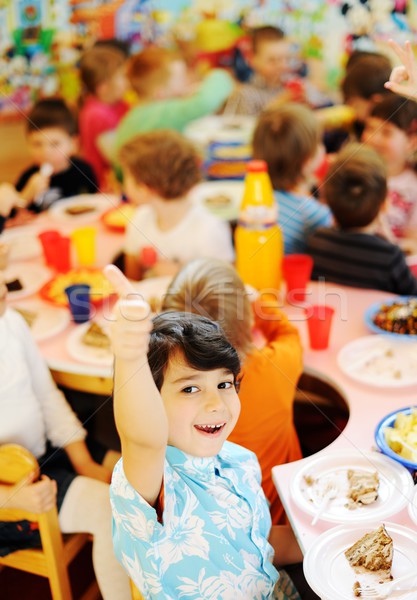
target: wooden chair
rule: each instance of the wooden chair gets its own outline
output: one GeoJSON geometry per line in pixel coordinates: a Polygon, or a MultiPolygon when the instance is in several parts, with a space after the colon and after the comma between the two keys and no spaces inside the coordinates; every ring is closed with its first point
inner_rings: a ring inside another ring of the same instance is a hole
{"type": "MultiPolygon", "coordinates": [[[[39,514],[17,509],[6,509],[0,508],[0,521],[14,521],[24,519],[38,523],[42,547],[38,549],[19,550],[4,557],[0,557],[0,565],[11,567],[48,578],[53,600],[69,600],[73,599],[68,573],[68,565],[89,540],[88,534],[81,533],[62,535],[59,526],[57,510],[55,506],[51,511],[39,514]]],[[[22,479],[22,473],[27,474],[37,468],[36,459],[32,456],[32,467],[25,470],[22,466],[21,458],[16,453],[16,445],[11,444],[0,447],[0,472],[2,481],[12,484],[17,483],[22,479]]],[[[94,580],[80,600],[93,600],[101,598],[96,580],[94,580]]],[[[24,448],[21,455],[26,455],[26,463],[31,455],[24,448]]]]}

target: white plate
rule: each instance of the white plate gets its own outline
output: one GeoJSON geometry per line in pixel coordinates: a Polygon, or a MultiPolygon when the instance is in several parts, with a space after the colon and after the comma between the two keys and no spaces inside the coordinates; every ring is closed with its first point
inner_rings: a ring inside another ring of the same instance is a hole
{"type": "Polygon", "coordinates": [[[4,272],[6,283],[16,279],[18,279],[23,287],[20,291],[8,292],[8,296],[9,300],[13,300],[23,298],[29,296],[38,292],[43,285],[52,278],[52,272],[46,267],[42,265],[22,262],[18,262],[8,266],[8,267],[4,272]]]}
{"type": "Polygon", "coordinates": [[[343,372],[353,379],[370,385],[387,388],[399,388],[417,384],[417,341],[406,344],[393,338],[382,335],[372,335],[359,338],[345,345],[340,351],[337,357],[338,365],[343,372]]]}
{"type": "Polygon", "coordinates": [[[243,196],[244,182],[220,181],[213,181],[211,182],[205,182],[198,185],[192,190],[191,195],[192,201],[203,206],[218,217],[224,220],[237,220],[239,209],[243,196]],[[229,204],[220,206],[212,205],[206,200],[219,195],[223,195],[231,199],[229,204]]]}
{"type": "Polygon", "coordinates": [[[79,224],[94,221],[102,214],[109,209],[120,205],[120,198],[110,194],[81,194],[81,195],[70,197],[53,203],[48,212],[54,219],[79,224]],[[75,207],[75,206],[90,207],[94,210],[76,215],[67,214],[67,209],[75,207]]]}
{"type": "Polygon", "coordinates": [[[417,487],[416,485],[411,499],[408,506],[409,513],[410,517],[417,527],[417,487]]]}
{"type": "MultiPolygon", "coordinates": [[[[105,367],[112,367],[114,358],[113,353],[109,350],[83,344],[81,340],[84,334],[90,326],[92,322],[88,322],[76,326],[76,327],[68,336],[66,342],[66,347],[68,352],[73,359],[82,363],[95,365],[105,367]]],[[[108,324],[104,323],[100,320],[99,325],[105,330],[106,334],[108,330],[108,324]]]]}
{"type": "Polygon", "coordinates": [[[16,309],[20,308],[31,311],[37,314],[36,318],[30,328],[32,334],[36,341],[40,342],[50,338],[60,333],[66,328],[70,321],[70,312],[66,309],[54,307],[35,298],[14,303],[12,308],[16,309]]]}
{"type": "MultiPolygon", "coordinates": [[[[303,566],[305,576],[311,588],[319,595],[322,600],[354,600],[353,586],[357,578],[343,553],[364,535],[378,528],[383,523],[379,522],[372,522],[359,526],[354,526],[346,524],[330,529],[316,539],[305,555],[303,566]]],[[[415,531],[393,523],[385,523],[386,530],[393,540],[394,550],[392,573],[394,580],[416,569],[417,561],[417,536],[415,531]]],[[[416,592],[407,593],[407,598],[415,598],[416,592]]],[[[405,594],[400,597],[406,598],[405,594]]]]}
{"type": "Polygon", "coordinates": [[[338,523],[353,522],[357,523],[371,520],[384,519],[400,511],[408,502],[413,489],[413,480],[407,469],[395,461],[377,452],[372,452],[346,449],[307,459],[293,477],[290,486],[292,498],[300,508],[313,517],[316,513],[320,505],[323,492],[330,480],[338,485],[340,491],[334,499],[330,500],[320,519],[326,521],[338,523]],[[378,497],[374,503],[352,509],[347,508],[347,472],[350,469],[365,471],[371,473],[377,471],[379,476],[379,484],[378,497]],[[308,485],[304,477],[311,477],[317,482],[313,485],[308,485]]]}
{"type": "Polygon", "coordinates": [[[7,244],[10,248],[9,261],[26,260],[36,258],[42,255],[42,247],[35,231],[25,227],[19,227],[7,230],[2,233],[0,237],[0,243],[7,244]]]}
{"type": "Polygon", "coordinates": [[[211,115],[192,121],[185,129],[185,136],[191,140],[196,144],[204,147],[212,142],[238,142],[249,143],[251,140],[256,121],[254,117],[247,116],[211,115]]]}

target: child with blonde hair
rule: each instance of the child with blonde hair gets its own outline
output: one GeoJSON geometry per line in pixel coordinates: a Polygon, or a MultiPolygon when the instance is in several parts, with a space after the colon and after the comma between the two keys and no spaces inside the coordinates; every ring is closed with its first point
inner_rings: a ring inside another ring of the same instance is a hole
{"type": "Polygon", "coordinates": [[[391,94],[373,108],[366,122],[362,138],[365,143],[375,149],[385,162],[388,176],[387,182],[388,186],[387,204],[383,216],[391,234],[391,239],[405,249],[417,253],[417,178],[415,154],[417,150],[417,103],[391,94]]]}
{"type": "Polygon", "coordinates": [[[100,135],[105,132],[114,130],[130,107],[124,99],[128,84],[126,73],[126,58],[123,52],[114,47],[106,46],[96,46],[83,53],[80,62],[80,75],[83,86],[82,102],[79,114],[79,122],[81,149],[93,167],[101,189],[105,189],[109,187],[108,179],[110,171],[110,164],[100,149],[97,142],[100,135]]]}
{"type": "Polygon", "coordinates": [[[302,349],[297,329],[290,324],[285,314],[275,304],[258,301],[252,304],[250,296],[235,269],[225,262],[213,259],[196,259],[184,266],[171,283],[163,299],[162,310],[171,310],[192,312],[208,317],[221,325],[230,341],[239,353],[242,363],[242,381],[239,393],[241,404],[241,411],[238,422],[228,439],[254,452],[259,460],[262,472],[262,486],[268,500],[273,524],[283,523],[284,511],[272,479],[271,470],[273,466],[290,462],[303,458],[293,421],[293,404],[296,385],[302,371],[302,349]],[[252,333],[253,327],[263,338],[261,343],[255,343],[252,333]]]}
{"type": "Polygon", "coordinates": [[[122,444],[122,458],[114,470],[111,488],[115,553],[146,600],[187,597],[191,600],[201,600],[202,596],[219,598],[299,600],[299,596],[290,579],[273,566],[298,562],[301,558],[300,550],[290,526],[271,526],[268,508],[260,484],[259,466],[253,453],[226,440],[236,424],[241,409],[237,392],[240,368],[239,356],[217,323],[195,314],[170,312],[159,314],[151,323],[149,306],[132,298],[133,288],[114,266],[104,270],[122,298],[116,308],[111,334],[115,358],[115,417],[122,444]]]}
{"type": "Polygon", "coordinates": [[[193,204],[189,192],[200,180],[199,158],[194,146],[176,131],[160,130],[139,135],[123,146],[120,153],[120,160],[123,171],[126,195],[135,203],[140,205],[127,227],[124,247],[125,257],[125,271],[128,277],[138,279],[141,275],[140,254],[143,248],[151,246],[155,249],[158,259],[152,270],[153,275],[171,275],[177,272],[181,265],[193,258],[207,256],[232,261],[234,256],[230,226],[213,215],[204,206],[193,204]]]}
{"type": "Polygon", "coordinates": [[[197,88],[190,83],[186,63],[178,52],[163,48],[149,47],[131,58],[128,63],[127,74],[130,82],[138,97],[138,104],[129,111],[117,128],[115,143],[116,151],[126,142],[139,133],[157,129],[172,129],[182,132],[188,123],[198,118],[217,112],[231,92],[234,84],[232,78],[226,71],[219,69],[212,70],[197,88]]]}
{"type": "Polygon", "coordinates": [[[331,214],[329,208],[315,199],[310,193],[314,180],[314,173],[323,160],[324,150],[321,141],[321,128],[313,111],[304,105],[294,103],[290,103],[264,112],[258,119],[253,138],[253,158],[265,160],[274,190],[274,195],[278,206],[279,224],[283,233],[285,254],[301,253],[305,252],[307,236],[318,227],[331,224],[331,214]]]}

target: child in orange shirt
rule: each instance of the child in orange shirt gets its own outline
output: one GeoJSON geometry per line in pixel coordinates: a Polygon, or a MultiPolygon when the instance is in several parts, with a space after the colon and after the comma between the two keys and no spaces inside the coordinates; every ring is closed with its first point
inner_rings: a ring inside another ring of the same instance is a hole
{"type": "Polygon", "coordinates": [[[171,283],[164,298],[162,309],[194,312],[218,321],[222,326],[231,342],[239,352],[243,364],[242,383],[240,391],[241,409],[240,417],[229,440],[250,449],[257,455],[262,471],[262,486],[269,501],[273,524],[283,523],[284,511],[273,482],[271,472],[273,466],[294,461],[303,458],[293,421],[293,402],[296,385],[303,368],[302,361],[302,350],[297,330],[288,321],[287,317],[274,305],[258,300],[252,305],[244,284],[232,266],[220,260],[203,258],[194,260],[183,267],[171,283]],[[265,345],[258,348],[252,338],[252,326],[265,337],[265,345]]]}

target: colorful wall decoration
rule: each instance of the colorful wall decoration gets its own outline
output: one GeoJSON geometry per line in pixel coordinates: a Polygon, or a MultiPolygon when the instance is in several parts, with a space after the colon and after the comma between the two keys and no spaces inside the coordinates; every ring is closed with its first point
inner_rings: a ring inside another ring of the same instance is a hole
{"type": "Polygon", "coordinates": [[[71,102],[75,102],[79,91],[76,67],[82,49],[91,45],[96,39],[117,38],[129,41],[133,52],[153,42],[165,45],[179,44],[183,49],[191,49],[210,63],[227,59],[227,53],[244,35],[246,28],[268,23],[281,26],[297,46],[302,57],[310,65],[312,75],[330,89],[337,87],[345,59],[353,49],[374,49],[386,51],[386,41],[390,36],[400,41],[417,39],[417,2],[412,0],[150,0],[0,0],[0,115],[13,115],[26,110],[32,101],[39,96],[61,93],[71,102]]]}

